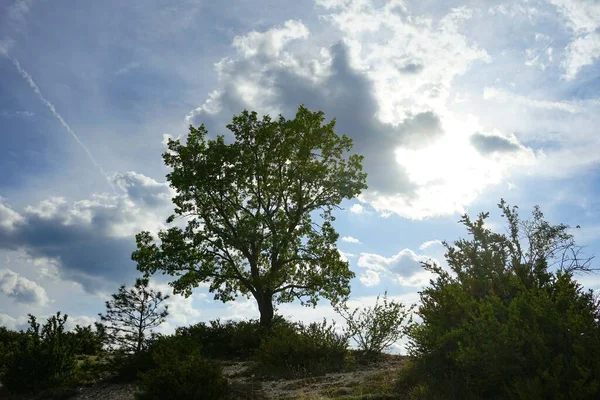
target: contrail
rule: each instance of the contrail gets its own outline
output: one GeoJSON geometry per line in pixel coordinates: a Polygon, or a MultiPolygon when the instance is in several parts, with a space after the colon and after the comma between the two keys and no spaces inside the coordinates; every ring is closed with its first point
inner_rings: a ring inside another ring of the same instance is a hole
{"type": "Polygon", "coordinates": [[[40,100],[49,108],[52,113],[64,128],[75,140],[85,152],[91,161],[99,170],[104,176],[111,188],[114,194],[117,194],[113,184],[110,178],[95,159],[89,150],[59,113],[56,110],[55,106],[48,100],[44,96],[30,74],[22,68],[18,60],[10,56],[5,48],[0,43],[0,54],[2,54],[14,64],[22,78],[24,79],[37,95],[40,100]]]}

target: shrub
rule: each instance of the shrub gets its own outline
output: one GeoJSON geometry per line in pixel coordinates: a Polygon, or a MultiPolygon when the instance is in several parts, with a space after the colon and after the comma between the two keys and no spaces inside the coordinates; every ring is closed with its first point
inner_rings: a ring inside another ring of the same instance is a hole
{"type": "Polygon", "coordinates": [[[51,317],[41,328],[34,315],[29,315],[29,329],[10,345],[7,353],[4,358],[4,366],[0,376],[0,380],[7,389],[13,392],[26,392],[49,387],[53,385],[62,383],[69,378],[75,367],[75,356],[72,344],[64,328],[67,319],[67,315],[61,316],[60,312],[51,317]]]}
{"type": "Polygon", "coordinates": [[[336,312],[345,320],[347,325],[344,331],[346,335],[354,340],[357,345],[359,350],[364,358],[371,359],[378,357],[383,351],[391,346],[399,340],[406,332],[406,327],[411,324],[412,320],[410,314],[414,307],[413,305],[407,309],[403,304],[387,298],[387,292],[385,292],[383,298],[382,304],[378,295],[374,307],[369,307],[357,308],[352,311],[350,311],[345,303],[336,307],[336,312]]]}
{"type": "Polygon", "coordinates": [[[69,332],[69,335],[73,344],[75,354],[96,356],[102,353],[106,335],[103,325],[97,323],[94,330],[91,326],[86,326],[82,327],[77,324],[73,331],[69,332]]]}
{"type": "MultiPolygon", "coordinates": [[[[202,346],[202,354],[206,357],[218,359],[246,359],[251,358],[254,353],[259,347],[261,343],[268,334],[268,330],[260,325],[258,320],[238,321],[240,322],[230,321],[222,322],[218,319],[207,323],[202,322],[188,327],[181,327],[176,329],[176,335],[179,336],[189,338],[196,343],[202,346]]],[[[278,315],[273,320],[272,327],[276,327],[288,324],[290,323],[278,315]]]]}
{"type": "Polygon", "coordinates": [[[118,382],[129,382],[138,381],[140,374],[149,370],[154,367],[152,355],[152,345],[149,344],[148,347],[136,353],[130,353],[120,350],[114,351],[109,362],[111,370],[115,372],[115,376],[113,376],[112,380],[118,382]]]}
{"type": "Polygon", "coordinates": [[[334,324],[329,326],[325,320],[321,323],[312,323],[307,326],[299,323],[294,326],[286,325],[275,326],[267,337],[262,343],[255,357],[261,373],[267,375],[293,377],[324,374],[328,372],[342,371],[347,355],[348,339],[343,335],[336,333],[334,324]]]}
{"type": "Polygon", "coordinates": [[[597,304],[591,292],[585,292],[573,278],[579,262],[575,259],[551,272],[549,264],[553,259],[565,260],[563,251],[573,250],[573,243],[564,225],[552,226],[543,220],[543,215],[536,207],[532,221],[520,222],[517,213],[502,202],[500,206],[508,220],[509,236],[492,232],[484,227],[485,214],[481,214],[476,222],[465,216],[461,219],[474,239],[457,241],[453,246],[447,245],[446,256],[451,272],[433,264],[427,264],[426,268],[438,276],[421,293],[421,304],[418,313],[424,322],[412,328],[410,350],[417,370],[421,372],[421,392],[431,396],[445,394],[444,398],[563,398],[600,399],[600,323],[597,304]],[[522,244],[519,238],[524,238],[528,241],[522,244]]]}
{"type": "Polygon", "coordinates": [[[158,340],[152,348],[152,368],[145,372],[140,373],[141,381],[139,387],[141,391],[135,397],[140,400],[179,399],[217,400],[226,398],[228,393],[228,384],[222,373],[220,365],[214,361],[208,360],[202,357],[199,348],[192,345],[188,339],[170,337],[158,340]]]}

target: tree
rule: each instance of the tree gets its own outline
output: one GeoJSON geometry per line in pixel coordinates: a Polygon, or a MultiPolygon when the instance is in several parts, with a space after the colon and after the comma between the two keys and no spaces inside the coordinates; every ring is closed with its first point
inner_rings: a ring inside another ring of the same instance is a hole
{"type": "Polygon", "coordinates": [[[227,127],[234,135],[233,143],[226,144],[224,135],[208,140],[205,125],[196,128],[190,126],[186,144],[171,139],[168,144],[169,151],[163,154],[164,163],[173,169],[166,177],[177,193],[174,198],[175,212],[166,222],[171,223],[178,217],[188,221],[185,229],[175,227],[159,232],[160,247],[148,231],[137,234],[137,249],[132,256],[141,271],[149,275],[158,271],[177,277],[171,284],[175,293],[189,294],[199,283],[208,282],[216,300],[231,301],[238,295],[255,298],[259,308],[261,325],[270,326],[275,310],[274,305],[299,299],[304,304],[315,305],[321,296],[335,302],[349,295],[349,281],[354,275],[336,249],[337,233],[331,224],[335,219],[331,212],[344,200],[356,197],[366,186],[366,174],[362,172],[362,155],[345,155],[352,147],[352,139],[334,133],[335,120],[324,124],[324,112],[312,112],[300,105],[294,120],[286,120],[282,115],[276,121],[267,116],[259,120],[256,113],[246,111],[236,116],[227,127]],[[321,213],[313,220],[315,212],[321,213]]]}
{"type": "Polygon", "coordinates": [[[149,280],[145,278],[137,278],[133,288],[128,289],[123,284],[119,289],[118,293],[112,295],[112,299],[106,302],[106,315],[98,314],[105,325],[104,334],[110,345],[117,346],[127,352],[138,353],[145,349],[149,337],[148,333],[165,321],[168,314],[168,305],[161,306],[169,297],[164,295],[159,291],[155,291],[149,288],[149,280]]]}
{"type": "Polygon", "coordinates": [[[590,258],[584,259],[564,224],[550,225],[538,207],[534,208],[531,221],[520,221],[516,206],[511,208],[503,200],[499,205],[508,224],[507,234],[495,233],[485,227],[485,220],[489,214],[483,212],[474,222],[466,214],[461,219],[472,239],[461,239],[452,244],[445,243],[448,269],[432,263],[426,263],[425,268],[437,275],[422,292],[418,316],[423,320],[411,330],[410,353],[414,358],[417,374],[431,392],[429,397],[460,398],[565,398],[598,399],[600,395],[600,322],[598,318],[598,304],[591,291],[586,292],[573,278],[574,272],[591,272],[590,258]]]}

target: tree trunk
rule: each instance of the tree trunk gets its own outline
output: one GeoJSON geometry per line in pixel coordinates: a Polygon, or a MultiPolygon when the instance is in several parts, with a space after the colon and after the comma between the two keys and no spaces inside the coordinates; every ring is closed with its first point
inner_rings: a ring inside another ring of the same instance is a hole
{"type": "Polygon", "coordinates": [[[273,293],[259,293],[256,297],[259,309],[260,315],[260,325],[264,327],[270,327],[274,318],[273,293]]]}

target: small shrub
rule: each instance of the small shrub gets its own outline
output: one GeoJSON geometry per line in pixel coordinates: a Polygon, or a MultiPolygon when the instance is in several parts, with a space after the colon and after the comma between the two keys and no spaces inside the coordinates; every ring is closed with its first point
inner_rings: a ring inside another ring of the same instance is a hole
{"type": "Polygon", "coordinates": [[[140,373],[141,381],[139,387],[141,391],[135,396],[139,400],[183,399],[212,400],[226,399],[228,392],[228,384],[222,373],[220,365],[216,362],[203,358],[198,347],[189,347],[190,341],[178,339],[171,339],[159,340],[152,349],[152,368],[145,372],[140,373]]]}
{"type": "Polygon", "coordinates": [[[290,377],[300,377],[314,375],[320,375],[330,372],[342,371],[347,357],[348,340],[345,336],[336,333],[334,324],[329,326],[325,320],[321,323],[312,323],[307,326],[299,323],[294,326],[282,325],[274,327],[267,338],[263,342],[256,354],[255,358],[261,373],[267,375],[290,377]]]}
{"type": "Polygon", "coordinates": [[[46,324],[41,327],[33,315],[29,315],[29,329],[10,345],[6,354],[3,358],[3,369],[0,376],[0,382],[9,390],[13,392],[29,392],[61,384],[69,379],[75,367],[75,357],[74,350],[64,327],[67,319],[66,315],[61,317],[60,312],[47,320],[46,324]]]}
{"type": "Polygon", "coordinates": [[[337,312],[345,321],[347,325],[344,332],[348,337],[353,339],[362,353],[363,357],[369,360],[378,357],[381,353],[399,340],[407,331],[407,326],[411,325],[412,319],[410,314],[414,307],[413,305],[407,309],[404,304],[387,298],[387,292],[385,292],[383,298],[383,302],[380,303],[380,296],[377,296],[376,302],[373,307],[356,308],[351,312],[345,303],[335,308],[337,312]]]}

